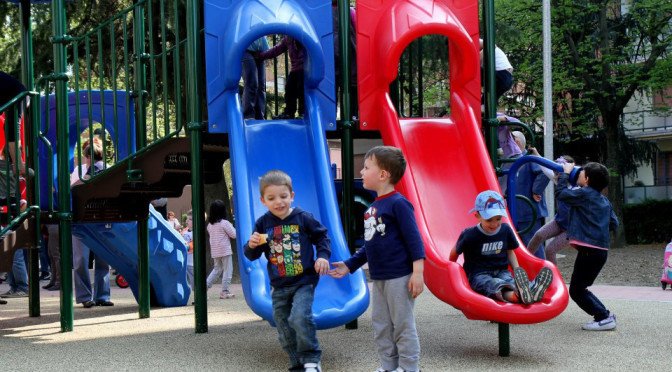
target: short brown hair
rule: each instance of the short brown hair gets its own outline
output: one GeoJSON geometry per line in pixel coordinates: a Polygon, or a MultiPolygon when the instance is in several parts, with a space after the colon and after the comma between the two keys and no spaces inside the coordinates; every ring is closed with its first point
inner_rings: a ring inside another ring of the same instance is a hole
{"type": "Polygon", "coordinates": [[[261,195],[263,198],[265,188],[271,185],[282,186],[287,186],[290,192],[293,192],[292,185],[292,181],[290,176],[286,173],[280,170],[272,170],[267,172],[261,177],[259,186],[261,195]]]}
{"type": "Polygon", "coordinates": [[[371,159],[375,157],[376,162],[379,168],[390,173],[390,183],[394,185],[398,183],[404,174],[406,167],[406,160],[401,150],[398,148],[391,146],[376,146],[368,151],[365,156],[365,159],[371,159]]]}

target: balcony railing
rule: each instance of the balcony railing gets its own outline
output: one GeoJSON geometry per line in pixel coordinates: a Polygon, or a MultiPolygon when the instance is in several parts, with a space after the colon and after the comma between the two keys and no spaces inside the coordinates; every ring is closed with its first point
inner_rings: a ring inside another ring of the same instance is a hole
{"type": "Polygon", "coordinates": [[[635,186],[631,187],[624,187],[624,200],[626,204],[636,204],[641,203],[648,199],[659,200],[672,198],[672,186],[635,186]]]}
{"type": "Polygon", "coordinates": [[[656,135],[669,133],[672,134],[672,114],[664,115],[666,113],[652,110],[644,110],[640,111],[628,112],[623,114],[623,118],[624,128],[627,135],[636,136],[656,135]]]}

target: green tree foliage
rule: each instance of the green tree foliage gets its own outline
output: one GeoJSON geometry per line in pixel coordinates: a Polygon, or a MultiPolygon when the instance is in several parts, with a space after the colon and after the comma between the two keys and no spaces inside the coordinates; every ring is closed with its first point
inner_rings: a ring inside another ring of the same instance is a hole
{"type": "MultiPolygon", "coordinates": [[[[593,158],[607,165],[612,171],[611,199],[618,215],[622,216],[621,176],[636,173],[638,163],[649,163],[656,154],[656,144],[631,140],[624,135],[622,117],[625,108],[637,92],[647,95],[657,94],[672,85],[670,45],[672,45],[672,2],[655,0],[622,1],[618,0],[552,0],[553,101],[556,136],[571,140],[595,139],[592,149],[597,150],[593,158]]],[[[498,42],[507,53],[516,70],[514,74],[517,86],[522,88],[520,94],[511,98],[507,103],[508,107],[525,119],[532,121],[542,117],[542,33],[541,2],[529,0],[496,0],[496,11],[498,23],[498,42]]],[[[623,244],[622,229],[617,232],[616,244],[623,244]]]]}
{"type": "MultiPolygon", "coordinates": [[[[552,5],[553,97],[557,137],[577,140],[589,136],[599,140],[597,159],[621,175],[636,173],[638,162],[649,162],[655,154],[656,147],[645,142],[628,140],[623,134],[621,118],[625,107],[636,93],[655,94],[672,85],[672,57],[669,53],[672,37],[670,23],[672,16],[672,2],[653,0],[625,1],[611,0],[574,1],[566,0],[553,0],[552,5]]],[[[514,76],[521,91],[506,101],[506,106],[528,121],[533,121],[543,116],[542,93],[542,32],[541,3],[537,1],[496,0],[497,30],[497,43],[506,51],[515,68],[514,76]]]]}

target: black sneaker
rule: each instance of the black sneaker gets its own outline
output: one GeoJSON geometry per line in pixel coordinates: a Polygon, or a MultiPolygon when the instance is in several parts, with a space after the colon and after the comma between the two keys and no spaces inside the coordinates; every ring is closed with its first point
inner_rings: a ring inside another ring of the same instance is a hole
{"type": "Polygon", "coordinates": [[[51,274],[47,272],[45,273],[43,273],[39,278],[40,281],[47,280],[51,280],[51,274]]]}
{"type": "Polygon", "coordinates": [[[552,282],[553,278],[553,274],[551,268],[545,267],[541,269],[536,278],[533,286],[531,289],[532,298],[532,302],[537,302],[541,301],[546,291],[549,287],[552,282]]]}
{"type": "Polygon", "coordinates": [[[514,279],[519,293],[519,297],[522,303],[528,305],[534,302],[532,300],[532,295],[530,289],[530,284],[529,279],[525,270],[520,267],[514,268],[514,279]]]}

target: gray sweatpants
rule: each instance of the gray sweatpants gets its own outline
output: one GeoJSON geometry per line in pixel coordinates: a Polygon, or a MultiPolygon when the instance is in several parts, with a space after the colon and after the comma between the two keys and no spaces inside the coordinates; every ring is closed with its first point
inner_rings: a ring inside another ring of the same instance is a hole
{"type": "Polygon", "coordinates": [[[374,338],[377,344],[378,352],[383,369],[391,371],[401,367],[407,371],[417,371],[420,352],[420,346],[414,316],[414,300],[408,289],[410,274],[403,277],[387,280],[374,280],[371,294],[372,316],[372,324],[374,331],[374,338]]]}

